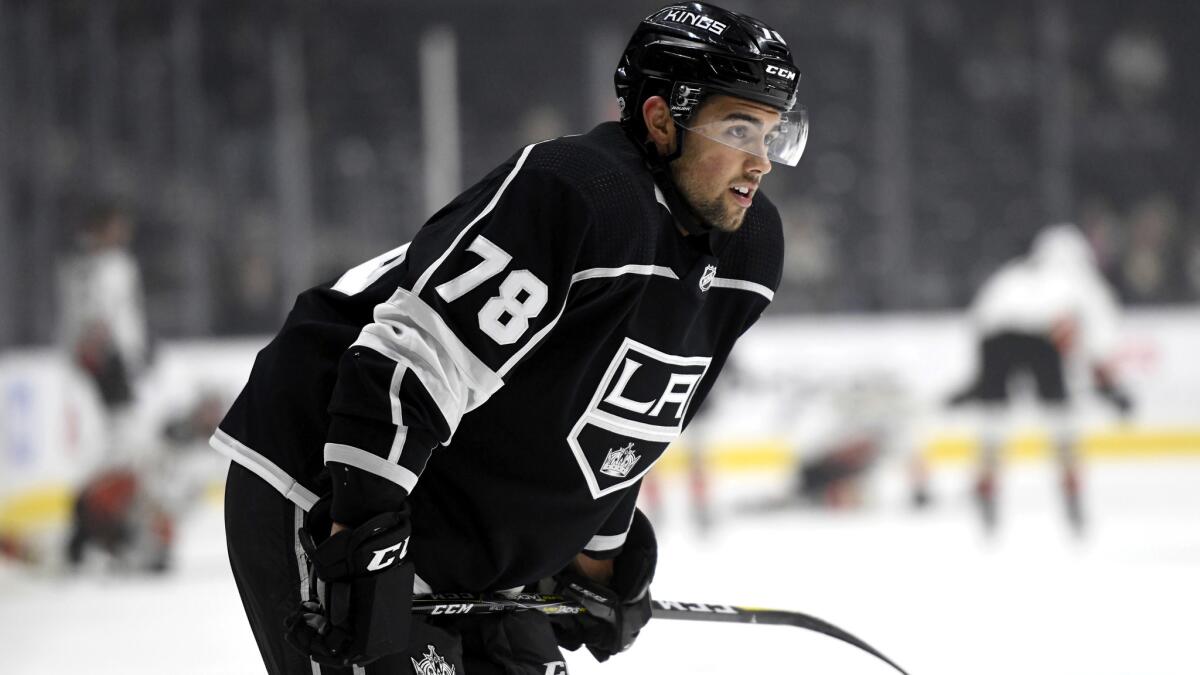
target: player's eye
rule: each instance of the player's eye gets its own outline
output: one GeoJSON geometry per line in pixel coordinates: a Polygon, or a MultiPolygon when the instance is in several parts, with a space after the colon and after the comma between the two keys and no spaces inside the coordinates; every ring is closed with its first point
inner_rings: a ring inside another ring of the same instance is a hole
{"type": "Polygon", "coordinates": [[[749,128],[745,125],[740,124],[738,125],[733,125],[727,128],[725,133],[732,138],[739,140],[746,139],[749,135],[749,128]]]}

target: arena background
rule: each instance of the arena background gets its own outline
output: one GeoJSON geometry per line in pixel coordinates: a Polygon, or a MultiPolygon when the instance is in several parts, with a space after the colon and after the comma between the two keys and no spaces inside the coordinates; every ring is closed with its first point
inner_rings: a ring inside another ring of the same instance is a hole
{"type": "MultiPolygon", "coordinates": [[[[1200,563],[1196,523],[1200,462],[1200,79],[1194,76],[1200,4],[1178,0],[1012,0],[739,0],[726,5],[767,20],[788,38],[802,72],[801,99],[813,120],[808,149],[798,168],[776,168],[764,188],[783,213],[787,248],[784,282],[767,317],[734,353],[741,373],[657,470],[665,487],[657,518],[675,552],[771,578],[778,596],[751,582],[705,586],[726,601],[822,608],[928,672],[1193,673],[1197,658],[1168,646],[1178,623],[1196,620],[1172,595],[1200,563]],[[1025,248],[1040,227],[1064,219],[1076,222],[1095,246],[1101,268],[1125,307],[1116,367],[1138,406],[1126,420],[1084,395],[1085,454],[1097,476],[1095,538],[1072,549],[1052,498],[1043,420],[1029,408],[1009,449],[1018,477],[1010,502],[1033,534],[993,546],[969,534],[968,468],[975,449],[972,419],[941,404],[970,377],[975,357],[964,309],[984,278],[1025,248]],[[806,508],[788,520],[744,521],[748,495],[788,494],[796,467],[844,435],[863,394],[882,407],[884,448],[851,509],[806,508]],[[687,470],[698,455],[709,470],[716,531],[703,540],[688,519],[687,470]],[[933,516],[909,511],[907,488],[914,456],[930,462],[938,498],[933,516]],[[1113,612],[1153,615],[1147,626],[1118,631],[1080,605],[1113,598],[1113,612]],[[1023,637],[1020,597],[1045,598],[1055,609],[1023,637]],[[878,574],[838,560],[886,557],[913,547],[928,556],[884,561],[878,574]],[[747,547],[796,560],[795,566],[761,568],[741,557],[747,547]],[[987,606],[945,600],[991,583],[987,606]],[[845,603],[811,575],[825,575],[829,586],[875,593],[845,603]],[[1009,654],[979,668],[962,660],[1004,646],[1009,654]],[[916,627],[924,621],[943,638],[938,646],[916,627]],[[890,602],[908,603],[917,621],[895,608],[875,611],[890,602]],[[1041,636],[1064,629],[1069,649],[1041,636]],[[954,561],[958,575],[947,576],[937,561],[954,561]],[[767,540],[783,531],[792,549],[767,540]]],[[[525,143],[581,130],[615,116],[611,71],[633,23],[660,3],[445,0],[435,3],[152,0],[0,0],[0,534],[54,542],[69,512],[70,495],[99,459],[100,408],[96,395],[56,346],[55,270],[83,216],[97,202],[117,202],[133,216],[155,359],[140,387],[138,442],[154,452],[163,421],[212,396],[228,401],[296,294],[410,238],[430,212],[525,143]]],[[[0,617],[0,641],[16,654],[13,673],[64,672],[119,660],[51,658],[32,633],[61,619],[19,613],[46,604],[67,613],[112,599],[101,586],[60,588],[0,559],[0,588],[24,592],[0,617]]],[[[215,568],[222,460],[202,447],[182,459],[208,489],[181,532],[183,562],[171,588],[194,601],[210,581],[235,603],[236,591],[215,568]]],[[[673,567],[672,594],[709,597],[698,574],[673,567]]],[[[252,672],[250,662],[213,660],[195,672],[252,672]]],[[[68,621],[66,629],[86,645],[96,627],[68,621]]],[[[672,668],[656,656],[646,671],[672,668]]]]}

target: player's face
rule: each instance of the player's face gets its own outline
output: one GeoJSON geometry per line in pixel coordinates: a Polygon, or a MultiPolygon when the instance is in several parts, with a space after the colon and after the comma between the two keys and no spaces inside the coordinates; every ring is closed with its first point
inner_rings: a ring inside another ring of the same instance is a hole
{"type": "Polygon", "coordinates": [[[772,108],[734,97],[718,95],[707,100],[688,123],[683,153],[679,159],[671,163],[673,178],[684,197],[701,220],[721,230],[732,232],[740,227],[762,179],[772,168],[767,156],[766,142],[780,125],[781,115],[772,108]]]}

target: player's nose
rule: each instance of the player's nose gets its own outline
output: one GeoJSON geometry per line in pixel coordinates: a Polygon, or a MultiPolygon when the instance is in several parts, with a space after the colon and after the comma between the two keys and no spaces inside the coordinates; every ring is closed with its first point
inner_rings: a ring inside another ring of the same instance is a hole
{"type": "Polygon", "coordinates": [[[746,174],[753,177],[753,179],[758,180],[772,170],[771,162],[766,156],[753,153],[746,153],[747,157],[744,167],[746,174]]]}

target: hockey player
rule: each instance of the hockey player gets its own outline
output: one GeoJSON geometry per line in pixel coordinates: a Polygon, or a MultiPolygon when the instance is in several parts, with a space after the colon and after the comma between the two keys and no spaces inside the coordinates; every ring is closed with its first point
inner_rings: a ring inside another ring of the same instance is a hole
{"type": "Polygon", "coordinates": [[[564,673],[560,648],[586,646],[599,661],[628,648],[650,616],[648,592],[658,553],[649,521],[634,508],[641,478],[685,425],[718,376],[729,350],[769,304],[780,280],[782,249],[780,215],[758,187],[775,161],[794,166],[803,150],[807,123],[795,105],[799,73],[781,36],[758,20],[699,2],[667,6],[640,22],[615,71],[621,123],[604,123],[586,134],[529,145],[433,215],[412,240],[301,294],[278,336],[258,354],[249,380],[210,442],[234,461],[226,484],[226,528],[232,569],[265,663],[271,673],[351,672],[382,673],[564,673]],[[539,582],[583,603],[589,613],[554,620],[533,612],[496,617],[410,615],[412,594],[516,591],[539,582]]]}
{"type": "Polygon", "coordinates": [[[76,241],[77,251],[63,260],[59,273],[59,342],[72,364],[94,384],[105,420],[100,458],[73,497],[71,530],[66,547],[66,561],[76,567],[90,547],[106,551],[122,568],[164,570],[171,539],[170,517],[139,486],[145,485],[146,460],[134,438],[135,383],[148,364],[148,337],[139,265],[129,249],[133,233],[133,222],[124,210],[110,203],[95,206],[83,221],[76,241]]]}
{"type": "MultiPolygon", "coordinates": [[[[104,205],[97,207],[85,218],[77,240],[78,251],[64,260],[59,270],[59,342],[71,360],[95,385],[111,428],[120,427],[134,397],[134,381],[147,364],[148,344],[142,285],[138,265],[129,248],[134,226],[127,214],[116,206],[104,205]]],[[[123,440],[115,437],[109,440],[115,447],[123,440]]],[[[110,436],[119,435],[118,431],[110,430],[110,436]]]]}
{"type": "Polygon", "coordinates": [[[1062,223],[1046,227],[1038,234],[1028,255],[1006,264],[983,284],[970,311],[979,340],[978,375],[967,389],[951,399],[951,405],[977,401],[983,406],[980,470],[975,486],[975,497],[986,529],[993,532],[997,521],[996,498],[1000,453],[1006,439],[1003,429],[1010,398],[1010,385],[1019,377],[1030,378],[1051,427],[1053,444],[1061,472],[1061,488],[1068,520],[1076,532],[1082,532],[1085,523],[1081,500],[1076,428],[1070,411],[1069,374],[1075,366],[1083,368],[1098,392],[1124,415],[1131,409],[1131,398],[1117,386],[1110,361],[1116,338],[1117,306],[1113,293],[1098,270],[1088,242],[1074,224],[1062,223]]]}

